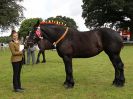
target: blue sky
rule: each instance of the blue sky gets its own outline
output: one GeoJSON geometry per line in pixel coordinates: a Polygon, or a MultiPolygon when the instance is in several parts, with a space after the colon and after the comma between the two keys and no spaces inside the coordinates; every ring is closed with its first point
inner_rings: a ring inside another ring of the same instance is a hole
{"type": "MultiPolygon", "coordinates": [[[[81,9],[82,1],[83,0],[24,0],[22,3],[22,5],[27,9],[25,10],[24,11],[24,16],[27,18],[42,17],[40,18],[47,19],[49,17],[54,17],[58,15],[66,16],[74,19],[79,28],[78,29],[78,30],[83,31],[84,31],[88,30],[84,24],[84,21],[82,17],[81,18],[82,12],[82,7],[81,9]]],[[[3,33],[1,34],[0,32],[0,36],[2,35],[5,36],[3,35],[8,35],[10,34],[10,30],[9,32],[3,33]]]]}

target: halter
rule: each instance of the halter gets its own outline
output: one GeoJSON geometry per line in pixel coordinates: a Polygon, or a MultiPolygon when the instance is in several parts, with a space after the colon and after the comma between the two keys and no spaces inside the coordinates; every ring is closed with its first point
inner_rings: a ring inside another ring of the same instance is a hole
{"type": "Polygon", "coordinates": [[[67,27],[65,32],[64,33],[57,41],[52,44],[56,47],[57,44],[65,37],[68,32],[68,29],[70,28],[67,27]]]}

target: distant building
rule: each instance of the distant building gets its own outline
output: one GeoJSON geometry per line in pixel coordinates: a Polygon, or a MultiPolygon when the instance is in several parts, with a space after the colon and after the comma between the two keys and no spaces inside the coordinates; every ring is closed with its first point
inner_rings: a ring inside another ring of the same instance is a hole
{"type": "Polygon", "coordinates": [[[125,31],[122,31],[122,35],[121,35],[124,41],[129,41],[130,39],[131,32],[127,30],[123,30],[125,31]]]}
{"type": "Polygon", "coordinates": [[[129,30],[123,29],[121,29],[118,31],[122,37],[124,41],[129,41],[130,39],[131,32],[129,30]]]}

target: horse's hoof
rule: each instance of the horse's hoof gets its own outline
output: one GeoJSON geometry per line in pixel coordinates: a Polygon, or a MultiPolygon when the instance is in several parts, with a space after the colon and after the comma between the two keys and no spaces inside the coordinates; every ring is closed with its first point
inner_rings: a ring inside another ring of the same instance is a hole
{"type": "Polygon", "coordinates": [[[67,84],[66,80],[63,84],[64,85],[66,85],[67,84]]]}
{"type": "Polygon", "coordinates": [[[36,61],[36,64],[40,63],[40,61],[36,61]]]}
{"type": "Polygon", "coordinates": [[[125,80],[120,80],[116,79],[113,81],[113,85],[117,87],[123,87],[124,86],[125,80]]]}
{"type": "Polygon", "coordinates": [[[123,87],[125,85],[123,84],[112,84],[116,87],[123,87]]]}
{"type": "Polygon", "coordinates": [[[46,63],[46,61],[42,61],[41,63],[46,63]]]}
{"type": "Polygon", "coordinates": [[[72,84],[66,84],[68,85],[64,85],[64,86],[66,89],[70,89],[74,87],[72,84]]]}
{"type": "Polygon", "coordinates": [[[74,83],[72,83],[64,82],[63,86],[67,89],[73,88],[74,87],[74,83]]]}

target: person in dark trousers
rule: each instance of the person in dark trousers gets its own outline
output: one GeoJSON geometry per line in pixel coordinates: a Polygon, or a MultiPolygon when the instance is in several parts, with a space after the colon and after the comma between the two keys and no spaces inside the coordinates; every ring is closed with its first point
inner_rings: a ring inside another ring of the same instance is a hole
{"type": "Polygon", "coordinates": [[[13,87],[15,92],[23,92],[24,90],[21,86],[21,74],[20,76],[21,72],[22,64],[23,51],[24,50],[20,51],[20,42],[18,38],[18,33],[17,32],[13,30],[11,34],[12,40],[9,44],[9,47],[12,54],[11,57],[11,61],[13,69],[13,87]]]}
{"type": "Polygon", "coordinates": [[[27,64],[30,64],[30,57],[32,57],[32,64],[35,64],[35,46],[34,45],[32,46],[28,46],[27,51],[27,64]]]}

